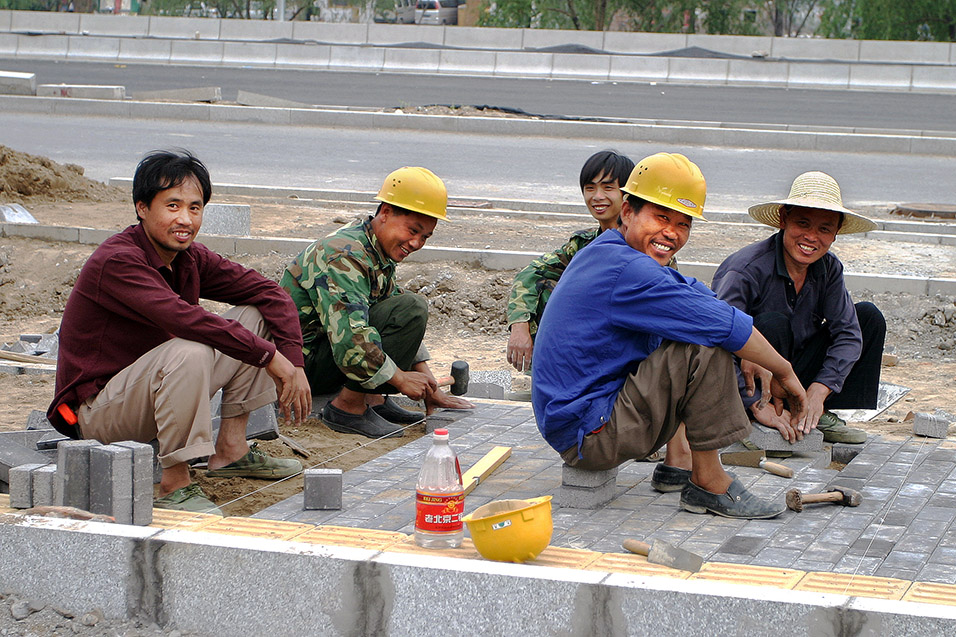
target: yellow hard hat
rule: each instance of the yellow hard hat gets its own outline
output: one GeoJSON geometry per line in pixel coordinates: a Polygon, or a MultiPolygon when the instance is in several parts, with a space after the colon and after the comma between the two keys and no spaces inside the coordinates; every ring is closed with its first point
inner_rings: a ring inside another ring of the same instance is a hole
{"type": "Polygon", "coordinates": [[[447,191],[443,181],[428,169],[420,167],[403,167],[394,171],[387,176],[378,194],[374,199],[442,220],[447,220],[447,191]]]}
{"type": "Polygon", "coordinates": [[[632,171],[622,191],[663,207],[705,220],[703,211],[706,194],[706,182],[698,166],[680,153],[658,153],[642,159],[632,171]]]}
{"type": "Polygon", "coordinates": [[[484,557],[490,560],[520,563],[535,559],[549,544],[553,529],[551,510],[551,495],[527,500],[504,500],[494,501],[478,508],[472,513],[464,517],[476,550],[484,557]]]}

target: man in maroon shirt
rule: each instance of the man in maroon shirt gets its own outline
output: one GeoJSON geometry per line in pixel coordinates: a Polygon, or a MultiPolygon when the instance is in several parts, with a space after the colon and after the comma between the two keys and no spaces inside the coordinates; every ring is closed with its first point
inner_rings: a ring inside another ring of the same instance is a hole
{"type": "Polygon", "coordinates": [[[138,223],[107,239],[85,263],[67,303],[61,324],[55,396],[47,415],[54,427],[66,435],[108,443],[122,440],[157,441],[163,471],[157,508],[220,512],[190,477],[188,461],[208,455],[208,476],[279,479],[302,471],[299,461],[272,458],[246,442],[245,434],[249,413],[278,399],[284,415],[300,422],[311,411],[311,391],[303,369],[302,340],[297,311],[289,296],[274,282],[215,253],[195,241],[212,187],[206,167],[188,152],[153,151],[139,163],[133,181],[133,197],[138,223]],[[214,445],[209,400],[221,388],[223,393],[219,434],[214,445]],[[220,316],[200,307],[200,297],[237,306],[220,316]]]}

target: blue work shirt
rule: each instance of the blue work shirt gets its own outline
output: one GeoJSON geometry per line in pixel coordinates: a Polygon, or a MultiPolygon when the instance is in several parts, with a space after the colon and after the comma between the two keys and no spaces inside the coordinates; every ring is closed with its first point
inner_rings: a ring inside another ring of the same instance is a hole
{"type": "MultiPolygon", "coordinates": [[[[843,265],[837,257],[829,252],[808,267],[805,282],[798,294],[786,267],[782,242],[783,230],[768,238],[745,247],[725,259],[715,273],[712,286],[719,298],[753,316],[769,312],[778,312],[789,318],[794,340],[794,351],[800,351],[809,339],[822,330],[828,330],[830,342],[822,367],[813,379],[839,394],[847,376],[860,356],[862,349],[862,335],[855,307],[845,285],[843,265]]],[[[748,408],[761,397],[759,389],[751,396],[747,396],[741,379],[741,397],[748,408]]]]}
{"type": "Polygon", "coordinates": [[[627,378],[665,339],[736,351],[743,347],[752,333],[752,317],[717,299],[707,285],[661,265],[647,255],[630,247],[619,231],[607,231],[576,255],[561,277],[545,309],[534,346],[532,400],[539,431],[555,451],[562,452],[581,442],[586,434],[608,422],[618,393],[627,378]]]}

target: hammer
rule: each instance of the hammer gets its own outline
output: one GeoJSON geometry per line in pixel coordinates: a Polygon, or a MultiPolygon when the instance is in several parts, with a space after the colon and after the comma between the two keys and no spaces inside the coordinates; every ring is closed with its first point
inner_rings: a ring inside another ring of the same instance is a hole
{"type": "Polygon", "coordinates": [[[453,362],[451,366],[451,374],[437,379],[439,387],[450,385],[450,390],[453,395],[458,396],[464,395],[468,391],[469,377],[469,364],[465,361],[459,360],[453,362]]]}
{"type": "Polygon", "coordinates": [[[844,506],[854,507],[859,506],[862,501],[862,494],[855,490],[841,486],[831,488],[827,493],[811,494],[803,494],[797,489],[791,489],[786,494],[786,501],[788,508],[799,513],[803,510],[803,505],[824,502],[833,502],[838,503],[844,506]]]}

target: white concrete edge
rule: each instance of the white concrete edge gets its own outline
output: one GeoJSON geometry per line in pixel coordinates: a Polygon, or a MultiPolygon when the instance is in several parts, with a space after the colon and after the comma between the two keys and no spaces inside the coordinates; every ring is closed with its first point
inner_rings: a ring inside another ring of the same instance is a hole
{"type": "MultiPolygon", "coordinates": [[[[539,252],[472,249],[436,246],[426,246],[408,257],[409,262],[436,262],[451,261],[481,267],[490,270],[516,270],[525,267],[539,252]]],[[[845,272],[846,285],[850,292],[905,292],[927,295],[941,294],[956,295],[956,279],[845,272]]],[[[274,237],[241,237],[205,235],[199,238],[200,243],[227,256],[239,254],[261,254],[278,253],[293,256],[313,242],[309,239],[274,237]]],[[[2,223],[0,227],[0,237],[21,237],[52,241],[64,241],[97,245],[116,232],[112,230],[30,224],[2,223]]],[[[709,284],[718,265],[698,262],[680,262],[680,272],[709,284]]]]}
{"type": "Polygon", "coordinates": [[[344,127],[390,130],[394,129],[490,135],[530,135],[612,140],[656,140],[692,145],[805,150],[809,148],[831,152],[878,152],[924,155],[956,156],[956,137],[913,137],[901,134],[854,133],[847,131],[776,130],[736,128],[721,126],[685,126],[583,121],[511,119],[506,118],[449,116],[266,107],[252,107],[218,104],[142,102],[73,98],[0,95],[0,109],[7,111],[79,116],[144,117],[163,119],[241,122],[344,127]]]}
{"type": "MultiPolygon", "coordinates": [[[[294,633],[297,622],[308,621],[319,634],[352,615],[386,613],[380,634],[402,634],[408,622],[425,627],[438,620],[467,626],[478,609],[493,609],[480,619],[484,631],[499,632],[516,625],[565,623],[569,634],[575,617],[568,605],[601,613],[620,614],[626,625],[638,619],[648,605],[677,604],[694,612],[671,613],[667,620],[683,634],[698,634],[700,626],[721,625],[730,606],[737,616],[770,617],[783,614],[796,623],[787,630],[792,635],[811,635],[825,624],[841,626],[845,609],[852,609],[866,626],[891,626],[903,622],[915,634],[935,634],[943,626],[950,635],[956,628],[956,608],[700,580],[677,579],[401,553],[218,534],[10,515],[1,523],[0,582],[28,599],[55,600],[56,606],[82,613],[99,606],[109,618],[157,621],[168,627],[219,635],[235,627],[222,622],[248,622],[251,614],[259,625],[274,625],[277,635],[294,633]],[[459,593],[446,589],[451,581],[460,584],[469,601],[462,605],[459,593]],[[296,575],[322,575],[305,586],[296,575]],[[290,575],[284,578],[261,578],[262,572],[290,575]],[[509,595],[510,591],[522,591],[521,597],[509,595]],[[289,604],[299,610],[291,617],[289,604]],[[315,616],[303,621],[305,611],[315,616]],[[587,590],[604,593],[580,595],[587,590]]],[[[778,635],[780,629],[769,624],[752,635],[778,635]]]]}

